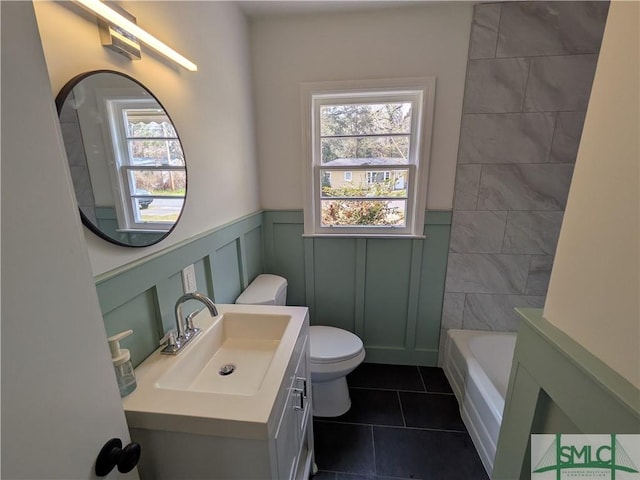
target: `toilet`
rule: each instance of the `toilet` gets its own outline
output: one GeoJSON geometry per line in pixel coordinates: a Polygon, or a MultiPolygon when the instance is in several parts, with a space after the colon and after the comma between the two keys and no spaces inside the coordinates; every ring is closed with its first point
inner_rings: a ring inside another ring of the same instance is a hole
{"type": "MultiPolygon", "coordinates": [[[[351,402],[346,379],[346,375],[355,369],[365,359],[365,352],[362,341],[359,337],[352,333],[342,329],[329,326],[317,326],[310,326],[310,363],[313,404],[313,415],[319,417],[332,417],[339,416],[347,412],[351,406],[351,402]]],[[[283,277],[269,274],[260,274],[237,299],[235,304],[274,305],[286,305],[287,281],[283,277]]]]}

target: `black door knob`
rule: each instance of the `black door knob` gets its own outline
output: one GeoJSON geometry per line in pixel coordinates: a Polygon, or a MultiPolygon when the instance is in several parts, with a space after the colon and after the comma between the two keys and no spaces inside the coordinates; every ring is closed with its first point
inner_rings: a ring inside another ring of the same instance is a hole
{"type": "Polygon", "coordinates": [[[139,444],[135,443],[130,443],[122,449],[122,441],[116,437],[108,441],[102,448],[97,458],[95,466],[95,472],[98,477],[103,477],[109,474],[116,465],[120,473],[126,473],[132,470],[138,463],[141,453],[141,448],[139,444]]]}

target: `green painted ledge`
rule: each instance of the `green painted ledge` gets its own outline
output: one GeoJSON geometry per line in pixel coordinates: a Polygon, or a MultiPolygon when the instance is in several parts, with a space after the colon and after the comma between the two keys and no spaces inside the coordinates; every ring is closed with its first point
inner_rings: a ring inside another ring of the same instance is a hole
{"type": "Polygon", "coordinates": [[[492,477],[495,480],[531,479],[530,434],[565,434],[569,433],[610,434],[640,434],[640,391],[627,380],[603,362],[575,340],[542,317],[542,309],[521,308],[516,310],[523,318],[517,339],[492,477]]]}
{"type": "Polygon", "coordinates": [[[626,379],[607,365],[601,360],[571,337],[545,319],[542,315],[543,310],[534,308],[517,308],[516,311],[527,321],[529,326],[540,336],[553,345],[566,356],[567,360],[571,361],[580,370],[595,383],[607,390],[623,405],[640,418],[640,391],[636,388],[626,379]]]}

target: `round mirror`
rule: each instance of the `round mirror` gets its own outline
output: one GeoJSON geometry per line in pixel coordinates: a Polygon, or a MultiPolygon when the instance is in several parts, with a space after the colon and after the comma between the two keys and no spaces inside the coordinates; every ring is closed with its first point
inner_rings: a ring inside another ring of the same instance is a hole
{"type": "Polygon", "coordinates": [[[186,166],[182,147],[176,130],[169,116],[154,95],[136,80],[121,73],[109,71],[94,71],[77,76],[67,83],[55,99],[76,196],[83,223],[101,238],[122,246],[143,247],[157,243],[169,234],[180,217],[185,202],[187,186],[186,166]]]}

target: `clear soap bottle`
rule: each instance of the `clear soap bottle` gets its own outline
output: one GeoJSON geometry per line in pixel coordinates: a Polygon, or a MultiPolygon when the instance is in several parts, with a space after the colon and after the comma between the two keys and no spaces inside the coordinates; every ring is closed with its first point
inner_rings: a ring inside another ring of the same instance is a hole
{"type": "Polygon", "coordinates": [[[121,397],[124,397],[134,391],[137,385],[134,370],[130,358],[130,354],[129,350],[120,348],[120,341],[133,333],[132,329],[117,334],[108,338],[109,345],[118,385],[121,397]]]}

